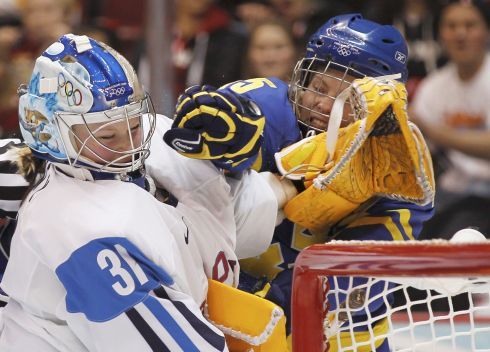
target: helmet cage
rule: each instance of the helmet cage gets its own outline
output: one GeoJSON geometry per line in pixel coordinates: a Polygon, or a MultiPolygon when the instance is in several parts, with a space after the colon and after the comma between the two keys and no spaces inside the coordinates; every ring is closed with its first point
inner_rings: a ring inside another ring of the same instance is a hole
{"type": "MultiPolygon", "coordinates": [[[[338,63],[330,59],[322,59],[316,56],[300,59],[296,64],[289,87],[289,99],[293,106],[300,125],[309,133],[320,133],[325,131],[311,125],[311,114],[324,116],[326,121],[330,119],[330,113],[325,113],[314,108],[306,105],[302,102],[302,97],[304,92],[308,91],[316,94],[318,99],[330,99],[333,103],[342,90],[351,85],[351,81],[347,79],[349,75],[356,78],[362,78],[366,76],[350,66],[346,66],[338,63]],[[315,75],[319,75],[323,78],[330,78],[339,83],[333,96],[310,87],[310,83],[315,75]],[[334,76],[333,72],[337,73],[334,76]]],[[[343,116],[343,120],[353,121],[356,117],[352,108],[350,113],[343,116]]]]}
{"type": "Polygon", "coordinates": [[[145,159],[149,156],[151,139],[156,127],[156,115],[150,96],[146,94],[143,99],[126,105],[99,112],[83,113],[70,113],[59,111],[54,113],[53,121],[58,130],[61,141],[68,157],[67,162],[73,166],[77,166],[92,170],[113,173],[125,173],[135,171],[143,167],[145,159]],[[130,142],[130,149],[121,151],[111,148],[100,141],[96,134],[108,126],[112,125],[125,121],[130,142]],[[140,145],[135,145],[131,134],[130,119],[140,118],[142,136],[140,145]],[[114,160],[107,160],[94,150],[87,146],[88,140],[93,140],[100,147],[113,154],[118,155],[114,160]],[[73,125],[84,125],[88,133],[88,137],[83,140],[73,131],[73,125]],[[99,160],[93,160],[81,155],[84,150],[90,151],[99,160]],[[88,126],[97,123],[104,123],[93,130],[88,126]],[[131,161],[121,161],[129,157],[131,161]],[[77,143],[81,144],[79,148],[75,147],[77,143]]]}

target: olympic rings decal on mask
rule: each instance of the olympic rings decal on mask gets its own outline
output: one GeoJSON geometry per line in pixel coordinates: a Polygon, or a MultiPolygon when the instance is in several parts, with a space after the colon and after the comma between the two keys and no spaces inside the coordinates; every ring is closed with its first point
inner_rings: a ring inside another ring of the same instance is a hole
{"type": "Polygon", "coordinates": [[[58,78],[58,91],[61,96],[66,98],[69,106],[80,106],[83,100],[81,92],[79,89],[73,89],[73,83],[69,80],[67,81],[63,73],[59,73],[58,78]]]}

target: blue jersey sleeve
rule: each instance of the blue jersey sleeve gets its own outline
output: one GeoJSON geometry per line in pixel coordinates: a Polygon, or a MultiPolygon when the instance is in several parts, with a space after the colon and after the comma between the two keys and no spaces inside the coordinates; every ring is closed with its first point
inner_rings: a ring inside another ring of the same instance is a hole
{"type": "Polygon", "coordinates": [[[275,153],[299,140],[301,136],[296,117],[293,109],[288,99],[288,87],[286,83],[276,78],[256,78],[252,79],[244,80],[234,82],[220,88],[219,90],[234,94],[242,95],[249,99],[253,100],[260,108],[266,120],[263,136],[264,137],[262,147],[258,156],[255,161],[253,168],[258,171],[278,171],[275,165],[274,156],[275,153]]]}
{"type": "Polygon", "coordinates": [[[125,238],[119,237],[107,237],[94,240],[74,251],[68,259],[56,268],[56,274],[66,290],[66,311],[73,314],[73,320],[91,327],[90,343],[95,343],[106,348],[124,350],[135,347],[135,340],[142,342],[137,349],[143,351],[150,350],[169,351],[173,350],[196,351],[206,350],[213,351],[226,351],[224,335],[203,317],[199,304],[188,295],[178,290],[172,278],[167,272],[147,258],[135,245],[125,238]],[[121,329],[119,336],[115,340],[110,330],[121,329]],[[82,313],[85,319],[81,319],[77,313],[82,313]]]}
{"type": "Polygon", "coordinates": [[[433,216],[434,210],[432,205],[421,206],[411,203],[381,198],[362,215],[345,225],[341,222],[336,233],[331,234],[337,239],[346,240],[370,240],[401,241],[414,240],[418,239],[422,229],[423,224],[433,216]]]}

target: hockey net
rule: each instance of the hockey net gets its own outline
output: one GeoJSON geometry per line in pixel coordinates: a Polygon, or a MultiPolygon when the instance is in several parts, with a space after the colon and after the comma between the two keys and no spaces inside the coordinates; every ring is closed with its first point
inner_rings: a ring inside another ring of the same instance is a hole
{"type": "Polygon", "coordinates": [[[429,241],[391,242],[338,241],[310,246],[302,251],[295,262],[292,299],[292,319],[293,351],[374,351],[382,345],[384,352],[388,343],[390,351],[490,351],[490,242],[458,244],[442,240],[429,241]]]}

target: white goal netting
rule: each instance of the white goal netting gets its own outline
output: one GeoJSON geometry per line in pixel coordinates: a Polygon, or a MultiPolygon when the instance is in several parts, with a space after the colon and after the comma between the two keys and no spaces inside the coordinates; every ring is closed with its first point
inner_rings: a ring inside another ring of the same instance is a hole
{"type": "MultiPolygon", "coordinates": [[[[355,283],[354,277],[333,277],[335,288],[329,291],[326,300],[332,309],[325,315],[323,326],[325,337],[330,342],[330,351],[357,351],[361,350],[374,351],[386,340],[393,351],[490,351],[490,277],[477,279],[473,278],[456,283],[454,278],[437,278],[434,283],[429,279],[413,279],[415,286],[406,278],[391,278],[387,281],[376,278],[367,278],[364,284],[355,283]],[[444,286],[445,279],[451,283],[448,291],[444,286]],[[453,285],[457,285],[461,291],[455,291],[453,285]]],[[[325,277],[325,285],[328,285],[325,277]]]]}
{"type": "Polygon", "coordinates": [[[445,241],[425,241],[409,243],[378,242],[372,243],[338,241],[329,244],[313,246],[302,253],[296,263],[293,284],[293,322],[292,326],[294,351],[424,351],[437,352],[490,351],[490,241],[476,244],[456,244],[445,241]]]}

